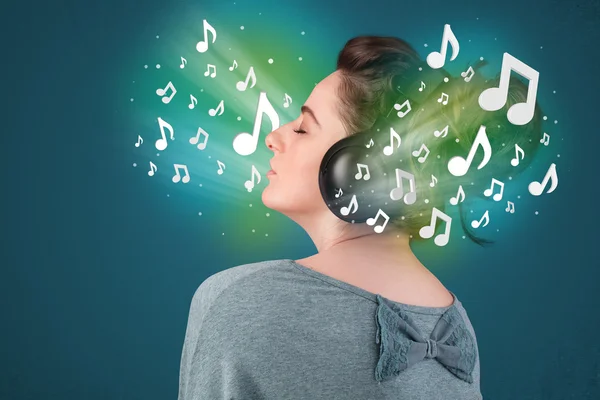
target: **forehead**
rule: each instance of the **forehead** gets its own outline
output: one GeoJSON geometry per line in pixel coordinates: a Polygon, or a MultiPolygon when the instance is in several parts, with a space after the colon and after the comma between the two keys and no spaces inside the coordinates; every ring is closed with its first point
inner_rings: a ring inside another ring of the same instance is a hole
{"type": "Polygon", "coordinates": [[[318,119],[325,118],[332,113],[337,117],[337,110],[338,102],[337,89],[340,83],[339,71],[335,71],[318,83],[312,91],[305,104],[313,109],[318,119]]]}

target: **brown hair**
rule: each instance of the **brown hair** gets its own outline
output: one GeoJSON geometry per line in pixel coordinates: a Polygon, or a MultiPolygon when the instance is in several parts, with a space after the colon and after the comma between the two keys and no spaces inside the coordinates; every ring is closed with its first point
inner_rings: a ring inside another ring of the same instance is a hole
{"type": "MultiPolygon", "coordinates": [[[[478,103],[479,94],[488,87],[499,87],[499,74],[494,78],[486,80],[478,70],[487,62],[479,62],[472,66],[476,73],[468,84],[461,77],[452,77],[444,86],[444,91],[451,99],[445,107],[434,100],[423,102],[424,108],[413,109],[404,123],[402,132],[398,131],[402,140],[399,156],[402,161],[402,168],[416,177],[417,202],[405,208],[402,218],[388,222],[393,226],[411,234],[414,239],[420,239],[418,232],[421,227],[429,224],[433,206],[445,212],[449,198],[456,195],[460,184],[469,197],[482,197],[483,190],[490,186],[492,177],[503,182],[506,178],[515,176],[529,165],[540,142],[542,134],[542,111],[536,102],[533,120],[522,126],[513,125],[506,118],[507,111],[513,104],[523,102],[527,99],[528,86],[514,76],[510,79],[508,100],[502,109],[492,112],[482,110],[478,103]],[[477,153],[473,165],[466,176],[456,177],[450,174],[447,168],[448,160],[454,156],[466,157],[482,124],[486,127],[486,132],[492,148],[492,157],[486,166],[478,171],[475,166],[482,155],[477,153]],[[419,149],[422,143],[430,149],[430,155],[425,163],[418,163],[410,152],[419,149]],[[515,155],[515,143],[524,150],[526,157],[514,168],[509,162],[515,155]],[[447,136],[435,137],[433,131],[443,129],[447,124],[449,128],[447,136]],[[433,188],[430,184],[432,174],[439,180],[433,188]]],[[[398,96],[393,83],[393,78],[406,72],[421,62],[419,55],[407,42],[395,37],[361,36],[349,40],[339,54],[337,64],[341,79],[337,92],[339,99],[339,115],[349,135],[368,130],[379,117],[388,113],[398,96]]],[[[460,220],[466,235],[476,243],[483,245],[491,242],[475,235],[467,223],[463,203],[459,203],[460,220]]]]}

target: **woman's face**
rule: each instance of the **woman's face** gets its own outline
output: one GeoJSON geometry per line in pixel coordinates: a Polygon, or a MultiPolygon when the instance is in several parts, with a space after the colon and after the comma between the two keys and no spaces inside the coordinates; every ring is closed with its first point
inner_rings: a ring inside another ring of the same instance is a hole
{"type": "Polygon", "coordinates": [[[276,174],[267,177],[269,183],[262,193],[262,201],[267,207],[280,212],[303,226],[306,218],[320,218],[320,211],[329,212],[320,194],[318,182],[318,173],[323,156],[332,145],[345,137],[346,133],[337,110],[339,100],[335,92],[340,82],[339,72],[335,71],[317,84],[304,104],[300,116],[295,120],[280,127],[266,136],[265,143],[274,153],[270,163],[276,174]],[[297,133],[293,130],[300,130],[307,133],[297,133]]]}

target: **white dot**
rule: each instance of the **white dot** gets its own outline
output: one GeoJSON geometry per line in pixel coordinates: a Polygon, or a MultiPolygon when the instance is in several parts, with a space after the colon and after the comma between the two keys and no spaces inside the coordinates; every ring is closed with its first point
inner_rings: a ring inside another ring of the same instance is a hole
{"type": "Polygon", "coordinates": [[[260,16],[262,13],[259,13],[260,16]]]}
{"type": "Polygon", "coordinates": [[[199,184],[199,187],[202,187],[202,184],[199,184]]]}
{"type": "Polygon", "coordinates": [[[304,58],[300,57],[298,59],[299,61],[303,61],[301,60],[304,58]]]}
{"type": "Polygon", "coordinates": [[[265,236],[268,236],[268,233],[266,233],[265,236]]]}
{"type": "Polygon", "coordinates": [[[244,26],[240,26],[240,29],[243,30],[244,30],[244,26]]]}
{"type": "Polygon", "coordinates": [[[449,80],[448,76],[447,78],[446,76],[444,79],[444,82],[448,82],[449,80]]]}
{"type": "Polygon", "coordinates": [[[135,81],[132,82],[135,83],[135,81]]]}
{"type": "Polygon", "coordinates": [[[471,39],[467,40],[470,42],[471,42],[471,39]]]}
{"type": "Polygon", "coordinates": [[[198,215],[201,216],[202,214],[202,212],[199,212],[198,215]]]}
{"type": "Polygon", "coordinates": [[[430,202],[428,201],[430,200],[426,199],[423,201],[427,204],[430,202]]]}
{"type": "Polygon", "coordinates": [[[241,119],[240,115],[239,117],[238,115],[237,120],[240,121],[241,119]]]}
{"type": "Polygon", "coordinates": [[[473,210],[470,210],[470,213],[473,213],[473,210]]]}
{"type": "Polygon", "coordinates": [[[476,19],[479,20],[478,16],[476,19]]]}
{"type": "Polygon", "coordinates": [[[480,56],[480,60],[483,60],[485,58],[481,57],[480,56]]]}
{"type": "Polygon", "coordinates": [[[222,234],[223,235],[225,235],[224,231],[222,234]]]}
{"type": "Polygon", "coordinates": [[[519,199],[522,197],[519,195],[516,197],[519,199]]]}
{"type": "Polygon", "coordinates": [[[272,64],[273,63],[273,59],[271,58],[268,60],[269,64],[272,64]]]}
{"type": "Polygon", "coordinates": [[[499,232],[499,229],[497,229],[497,232],[499,232]]]}
{"type": "Polygon", "coordinates": [[[419,71],[422,71],[422,67],[419,67],[419,71]]]}
{"type": "Polygon", "coordinates": [[[537,211],[535,211],[535,215],[538,215],[540,213],[537,211]]]}
{"type": "Polygon", "coordinates": [[[558,155],[556,156],[560,158],[560,154],[556,154],[558,155]]]}
{"type": "Polygon", "coordinates": [[[167,197],[170,197],[170,194],[167,194],[167,197]]]}
{"type": "Polygon", "coordinates": [[[462,238],[463,239],[465,239],[467,237],[463,235],[462,238]]]}
{"type": "Polygon", "coordinates": [[[160,156],[160,153],[157,153],[156,156],[160,156]]]}
{"type": "Polygon", "coordinates": [[[133,102],[135,100],[132,98],[130,98],[130,101],[133,102]]]}
{"type": "Polygon", "coordinates": [[[266,216],[269,217],[270,215],[270,213],[266,213],[266,216]]]}
{"type": "Polygon", "coordinates": [[[509,180],[512,180],[512,178],[513,177],[509,176],[509,180]]]}
{"type": "Polygon", "coordinates": [[[409,238],[412,238],[414,236],[410,235],[409,234],[409,238]]]}
{"type": "Polygon", "coordinates": [[[556,91],[556,90],[554,90],[553,92],[555,95],[556,91]]]}
{"type": "Polygon", "coordinates": [[[405,216],[401,216],[401,219],[404,220],[405,220],[405,216]]]}
{"type": "Polygon", "coordinates": [[[543,49],[543,46],[540,46],[540,49],[543,49]]]}
{"type": "Polygon", "coordinates": [[[205,90],[203,89],[199,90],[202,92],[205,90]]]}
{"type": "Polygon", "coordinates": [[[556,120],[553,122],[556,124],[559,122],[556,120]]]}
{"type": "Polygon", "coordinates": [[[144,68],[147,69],[148,67],[148,65],[144,65],[144,68]]]}
{"type": "Polygon", "coordinates": [[[249,204],[249,207],[252,207],[252,204],[249,204]]]}
{"type": "Polygon", "coordinates": [[[255,231],[255,229],[252,229],[253,234],[255,231]]]}
{"type": "Polygon", "coordinates": [[[303,31],[302,30],[301,35],[305,35],[305,32],[303,31]]]}
{"type": "Polygon", "coordinates": [[[543,120],[547,120],[547,116],[545,116],[544,115],[543,120]]]}
{"type": "Polygon", "coordinates": [[[502,143],[503,148],[505,145],[505,143],[502,143]]]}
{"type": "Polygon", "coordinates": [[[209,154],[208,158],[210,159],[211,157],[209,154]]]}
{"type": "Polygon", "coordinates": [[[471,185],[474,185],[474,182],[471,182],[471,185]]]}
{"type": "Polygon", "coordinates": [[[156,35],[157,40],[159,37],[159,35],[156,35]]]}
{"type": "Polygon", "coordinates": [[[160,69],[160,64],[157,64],[156,67],[158,69],[160,69]]]}
{"type": "Polygon", "coordinates": [[[457,138],[454,140],[458,143],[459,142],[459,138],[457,138]]]}
{"type": "Polygon", "coordinates": [[[137,164],[135,163],[133,163],[133,167],[137,167],[137,164]]]}
{"type": "Polygon", "coordinates": [[[428,44],[426,43],[425,42],[424,47],[428,47],[428,44]]]}
{"type": "Polygon", "coordinates": [[[494,38],[494,40],[497,40],[497,38],[494,38]]]}
{"type": "Polygon", "coordinates": [[[421,216],[423,216],[423,213],[418,214],[421,216]]]}

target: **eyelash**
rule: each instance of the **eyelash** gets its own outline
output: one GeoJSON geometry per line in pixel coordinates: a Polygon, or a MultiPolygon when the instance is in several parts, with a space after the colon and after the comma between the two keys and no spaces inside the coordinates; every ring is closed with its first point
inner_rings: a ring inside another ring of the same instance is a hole
{"type": "Polygon", "coordinates": [[[294,129],[293,131],[298,134],[306,134],[307,132],[303,130],[297,129],[299,130],[294,129]]]}

